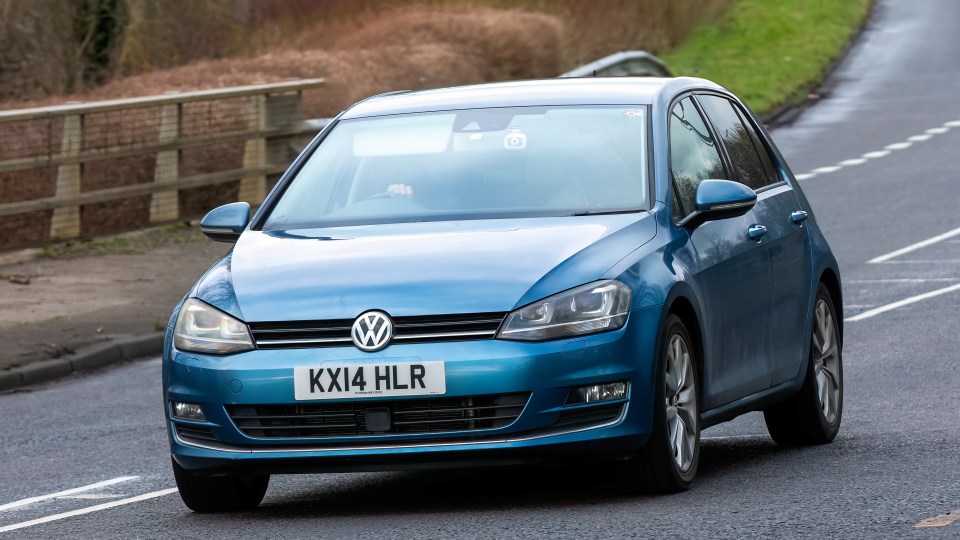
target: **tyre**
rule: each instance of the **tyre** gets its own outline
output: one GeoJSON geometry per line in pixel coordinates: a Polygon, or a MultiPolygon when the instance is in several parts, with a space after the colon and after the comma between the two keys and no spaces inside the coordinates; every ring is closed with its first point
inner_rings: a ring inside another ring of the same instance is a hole
{"type": "Polygon", "coordinates": [[[186,506],[192,510],[199,513],[239,511],[256,508],[263,499],[269,483],[269,475],[257,476],[242,475],[207,477],[194,475],[172,460],[172,466],[177,486],[181,497],[186,506]]]}
{"type": "Polygon", "coordinates": [[[836,436],[841,422],[843,403],[842,348],[839,338],[837,318],[831,296],[826,287],[821,283],[818,288],[814,309],[810,353],[805,380],[798,394],[790,399],[764,410],[764,418],[771,437],[780,445],[805,445],[830,443],[836,436]]]}
{"type": "Polygon", "coordinates": [[[699,458],[700,438],[699,379],[694,347],[688,331],[679,317],[671,314],[667,319],[659,357],[655,387],[653,429],[645,448],[637,455],[619,465],[618,483],[628,492],[658,494],[679,492],[687,490],[696,473],[699,458]]]}

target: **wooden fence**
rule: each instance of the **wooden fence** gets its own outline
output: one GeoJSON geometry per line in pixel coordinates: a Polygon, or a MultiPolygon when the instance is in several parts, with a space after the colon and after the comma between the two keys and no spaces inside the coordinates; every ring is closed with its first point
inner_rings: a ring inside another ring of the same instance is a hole
{"type": "Polygon", "coordinates": [[[207,198],[211,204],[233,199],[257,204],[263,200],[271,181],[278,177],[321,125],[302,119],[302,92],[322,88],[322,78],[195,92],[18,110],[0,111],[0,249],[130,229],[194,217],[199,209],[184,193],[199,197],[217,186],[232,182],[236,187],[226,196],[222,190],[207,198]]]}

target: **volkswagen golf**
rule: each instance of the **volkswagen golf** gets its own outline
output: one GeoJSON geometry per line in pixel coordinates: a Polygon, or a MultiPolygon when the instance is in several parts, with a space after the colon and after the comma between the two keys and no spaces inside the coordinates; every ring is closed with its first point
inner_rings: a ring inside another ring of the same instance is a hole
{"type": "Polygon", "coordinates": [[[624,489],[665,494],[687,489],[697,472],[701,430],[750,411],[762,411],[771,437],[782,445],[832,442],[840,427],[843,395],[841,282],[838,267],[799,185],[763,126],[740,99],[716,84],[698,79],[585,78],[502,83],[380,95],[358,103],[332,120],[299,156],[252,216],[248,203],[232,203],[210,211],[200,226],[214,240],[236,243],[176,305],[167,329],[162,368],[164,401],[175,480],[186,506],[198,512],[250,509],[262,502],[271,474],[542,463],[587,458],[611,462],[624,489]]]}

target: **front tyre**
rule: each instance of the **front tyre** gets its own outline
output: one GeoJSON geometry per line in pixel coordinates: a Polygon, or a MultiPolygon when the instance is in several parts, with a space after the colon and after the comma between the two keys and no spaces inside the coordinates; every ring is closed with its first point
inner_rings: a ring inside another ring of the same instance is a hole
{"type": "Polygon", "coordinates": [[[800,391],[795,397],[764,410],[764,418],[771,437],[780,445],[804,445],[829,443],[836,437],[841,423],[843,400],[842,352],[834,305],[828,289],[821,283],[818,288],[814,309],[814,316],[810,352],[805,381],[800,391]]]}
{"type": "Polygon", "coordinates": [[[651,493],[673,493],[687,490],[695,475],[699,459],[700,441],[700,422],[698,373],[693,344],[688,331],[679,317],[671,314],[667,320],[659,358],[655,392],[653,430],[646,446],[638,455],[620,464],[621,470],[617,477],[622,487],[630,492],[651,493]]]}
{"type": "Polygon", "coordinates": [[[269,483],[269,475],[254,476],[248,475],[206,477],[195,475],[172,460],[172,466],[177,486],[181,497],[186,506],[197,513],[224,512],[255,509],[263,499],[269,483]]]}

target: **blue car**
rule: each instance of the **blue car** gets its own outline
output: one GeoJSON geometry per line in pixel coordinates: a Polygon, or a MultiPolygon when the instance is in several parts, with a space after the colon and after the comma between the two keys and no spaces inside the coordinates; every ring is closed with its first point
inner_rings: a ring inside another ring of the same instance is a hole
{"type": "Polygon", "coordinates": [[[792,172],[755,115],[730,91],[703,79],[586,78],[502,83],[380,95],[358,103],[332,121],[300,155],[252,217],[247,203],[231,203],[210,212],[200,226],[209,237],[236,246],[206,273],[175,309],[167,329],[163,361],[163,386],[173,470],[184,503],[197,512],[241,510],[260,504],[271,474],[521,464],[588,458],[614,461],[617,481],[628,491],[663,493],[687,490],[697,470],[702,429],[760,409],[773,439],[782,445],[832,442],[840,427],[843,395],[840,274],[833,255],[792,172]]]}

